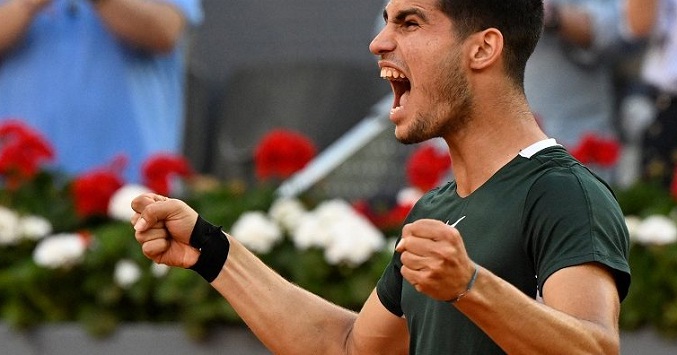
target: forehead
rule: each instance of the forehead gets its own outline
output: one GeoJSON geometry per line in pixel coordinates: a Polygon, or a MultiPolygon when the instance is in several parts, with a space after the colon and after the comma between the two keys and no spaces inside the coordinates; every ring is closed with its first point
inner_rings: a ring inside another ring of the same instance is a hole
{"type": "Polygon", "coordinates": [[[384,19],[399,20],[404,20],[405,17],[412,16],[417,16],[427,21],[440,16],[446,17],[441,10],[439,0],[391,0],[386,6],[383,12],[384,19]]]}
{"type": "Polygon", "coordinates": [[[384,12],[393,13],[401,11],[407,9],[418,9],[425,12],[431,12],[440,11],[440,0],[391,0],[386,4],[384,12]]]}

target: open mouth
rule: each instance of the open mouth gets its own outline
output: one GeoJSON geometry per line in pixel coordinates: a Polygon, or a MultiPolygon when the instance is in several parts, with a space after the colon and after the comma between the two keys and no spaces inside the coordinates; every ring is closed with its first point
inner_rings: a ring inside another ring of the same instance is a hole
{"type": "Polygon", "coordinates": [[[404,73],[394,68],[388,67],[382,67],[380,77],[389,81],[391,85],[394,95],[394,100],[392,109],[391,110],[391,114],[403,108],[411,88],[411,83],[404,73]]]}

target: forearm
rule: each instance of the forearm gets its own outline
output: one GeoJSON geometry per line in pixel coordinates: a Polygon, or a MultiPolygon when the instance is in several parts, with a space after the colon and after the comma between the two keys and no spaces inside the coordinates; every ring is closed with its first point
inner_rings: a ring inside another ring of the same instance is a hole
{"type": "Polygon", "coordinates": [[[162,53],[171,51],[180,39],[186,22],[181,12],[172,5],[164,2],[141,0],[99,0],[93,5],[98,12],[106,26],[118,37],[129,44],[149,51],[162,53]]]}
{"type": "Polygon", "coordinates": [[[497,343],[506,353],[533,354],[619,354],[618,329],[607,329],[600,325],[586,320],[579,319],[533,300],[511,285],[485,269],[481,269],[474,289],[461,301],[457,303],[457,308],[467,316],[497,343]]]}
{"type": "Polygon", "coordinates": [[[27,30],[34,16],[41,8],[41,2],[30,0],[12,0],[0,4],[0,54],[2,54],[18,42],[27,30]]]}
{"type": "Polygon", "coordinates": [[[352,312],[330,303],[288,282],[267,266],[231,237],[231,245],[228,259],[220,275],[212,282],[212,286],[223,295],[257,336],[274,354],[344,354],[346,341],[357,315],[352,312]]]}
{"type": "Polygon", "coordinates": [[[649,35],[652,31],[656,21],[658,9],[659,0],[627,0],[626,5],[626,14],[629,30],[635,35],[639,37],[644,37],[649,35]]]}

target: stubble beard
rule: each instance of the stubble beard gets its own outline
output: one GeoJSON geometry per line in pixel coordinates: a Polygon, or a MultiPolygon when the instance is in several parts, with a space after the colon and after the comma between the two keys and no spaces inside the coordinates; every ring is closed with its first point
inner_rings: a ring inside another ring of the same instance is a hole
{"type": "Polygon", "coordinates": [[[463,129],[469,121],[473,103],[473,98],[468,81],[460,67],[460,52],[452,53],[443,71],[449,73],[445,80],[441,80],[430,90],[423,89],[423,94],[430,97],[432,109],[424,112],[420,111],[416,112],[408,130],[402,135],[397,136],[398,141],[404,144],[416,144],[433,138],[444,137],[451,133],[463,129]]]}

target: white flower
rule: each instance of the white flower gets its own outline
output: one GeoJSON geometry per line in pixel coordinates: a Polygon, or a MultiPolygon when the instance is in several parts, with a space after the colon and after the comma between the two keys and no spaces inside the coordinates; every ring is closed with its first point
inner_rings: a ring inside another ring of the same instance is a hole
{"type": "Polygon", "coordinates": [[[139,280],[141,276],[141,271],[138,265],[134,262],[130,260],[119,260],[115,267],[114,274],[114,279],[117,285],[123,288],[128,288],[139,280]]]}
{"type": "Polygon", "coordinates": [[[83,237],[78,234],[67,234],[63,233],[47,237],[40,241],[33,252],[33,258],[36,264],[53,269],[64,267],[69,267],[79,263],[82,259],[86,250],[87,244],[83,237]]]}
{"type": "Polygon", "coordinates": [[[641,223],[641,219],[639,217],[635,216],[625,216],[625,222],[629,233],[629,237],[631,241],[636,241],[637,239],[637,232],[638,228],[641,223]]]}
{"type": "Polygon", "coordinates": [[[300,220],[299,225],[291,235],[291,238],[296,248],[304,250],[314,247],[325,248],[330,238],[328,231],[327,225],[322,223],[319,217],[316,213],[306,213],[300,220]]]}
{"type": "Polygon", "coordinates": [[[151,271],[152,275],[158,278],[165,276],[169,271],[170,267],[164,264],[153,263],[151,266],[151,271]]]}
{"type": "Polygon", "coordinates": [[[263,212],[257,211],[243,213],[231,228],[231,235],[241,242],[244,246],[253,251],[259,253],[268,253],[276,243],[282,239],[282,232],[277,224],[267,218],[263,212]]]}
{"type": "Polygon", "coordinates": [[[410,187],[402,189],[398,192],[397,197],[397,201],[398,205],[405,206],[413,206],[423,195],[423,191],[415,187],[410,187]]]}
{"type": "Polygon", "coordinates": [[[648,217],[641,222],[637,228],[636,233],[636,242],[647,245],[663,245],[673,243],[677,241],[677,228],[675,225],[674,221],[667,217],[662,215],[655,215],[648,217]]]}
{"type": "Polygon", "coordinates": [[[330,223],[334,221],[339,218],[356,214],[355,210],[353,208],[349,203],[344,200],[340,199],[335,199],[331,200],[325,201],[316,207],[315,211],[322,220],[330,223]]]}
{"type": "Polygon", "coordinates": [[[303,250],[313,247],[326,248],[331,240],[330,227],[337,220],[355,213],[350,205],[342,200],[336,199],[323,202],[312,211],[303,215],[298,226],[292,233],[291,237],[296,247],[303,250]]]}
{"type": "Polygon", "coordinates": [[[25,216],[20,218],[19,223],[19,235],[26,239],[33,240],[38,240],[52,233],[53,228],[51,223],[46,219],[42,217],[38,216],[30,215],[32,216],[25,216]]]}
{"type": "Polygon", "coordinates": [[[313,211],[304,216],[299,227],[291,237],[298,248],[305,249],[312,247],[325,248],[325,259],[331,264],[345,263],[354,266],[362,264],[376,251],[381,251],[386,241],[381,233],[365,218],[354,210],[348,203],[343,200],[336,199],[322,203],[313,211]]]}
{"type": "Polygon", "coordinates": [[[12,245],[17,243],[20,237],[19,230],[19,215],[14,211],[0,205],[0,245],[12,245]]]}
{"type": "Polygon", "coordinates": [[[145,193],[152,192],[150,189],[144,186],[135,184],[128,184],[117,190],[113,195],[110,200],[108,208],[108,213],[109,217],[122,221],[129,222],[133,216],[134,212],[131,207],[131,203],[134,198],[145,193]]]}
{"type": "Polygon", "coordinates": [[[382,250],[385,244],[385,239],[381,233],[368,221],[353,213],[345,219],[333,224],[330,228],[331,241],[325,250],[325,258],[329,264],[336,264],[345,263],[351,266],[358,266],[368,260],[374,252],[382,250]]]}
{"type": "Polygon", "coordinates": [[[271,219],[276,222],[286,230],[292,234],[299,226],[304,215],[307,214],[307,211],[301,202],[295,198],[279,198],[273,202],[268,212],[271,219]]]}

